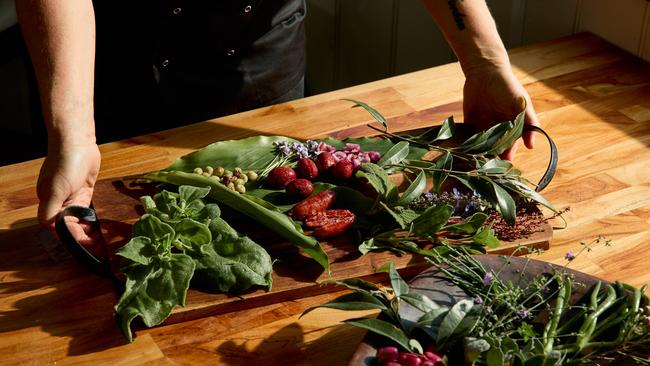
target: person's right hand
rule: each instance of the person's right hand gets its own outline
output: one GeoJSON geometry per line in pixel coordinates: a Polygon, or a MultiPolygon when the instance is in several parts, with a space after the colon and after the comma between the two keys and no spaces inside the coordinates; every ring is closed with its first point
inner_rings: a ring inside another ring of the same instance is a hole
{"type": "MultiPolygon", "coordinates": [[[[53,147],[49,148],[48,154],[41,168],[37,186],[37,192],[39,199],[38,218],[40,223],[49,229],[54,231],[54,221],[58,213],[65,207],[71,205],[77,205],[86,207],[90,205],[94,187],[99,172],[101,159],[99,148],[96,143],[91,142],[83,144],[67,144],[60,148],[53,147]]],[[[67,226],[74,237],[81,242],[89,238],[83,225],[77,224],[67,226]]]]}

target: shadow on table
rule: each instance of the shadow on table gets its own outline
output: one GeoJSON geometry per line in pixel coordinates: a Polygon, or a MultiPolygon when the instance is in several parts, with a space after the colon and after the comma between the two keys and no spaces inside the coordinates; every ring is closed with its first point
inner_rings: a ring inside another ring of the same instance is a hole
{"type": "Polygon", "coordinates": [[[110,280],[91,275],[78,265],[67,253],[63,247],[50,233],[43,229],[33,220],[14,223],[12,229],[0,231],[0,301],[3,305],[0,311],[0,337],[4,338],[3,344],[12,344],[14,355],[20,359],[36,357],[54,360],[66,356],[87,354],[124,344],[125,341],[113,319],[113,307],[118,299],[110,280]]]}
{"type": "Polygon", "coordinates": [[[351,356],[365,332],[342,324],[329,329],[328,333],[313,340],[305,340],[306,333],[300,325],[293,323],[280,329],[263,340],[252,350],[247,350],[246,344],[239,344],[230,340],[220,345],[215,351],[221,356],[219,364],[234,366],[254,363],[255,366],[278,365],[338,365],[345,364],[351,356]]]}

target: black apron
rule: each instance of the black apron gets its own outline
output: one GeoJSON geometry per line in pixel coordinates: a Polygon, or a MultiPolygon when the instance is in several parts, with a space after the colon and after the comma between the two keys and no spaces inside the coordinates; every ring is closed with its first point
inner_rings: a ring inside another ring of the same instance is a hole
{"type": "Polygon", "coordinates": [[[129,2],[123,1],[95,0],[97,40],[95,103],[96,134],[100,143],[183,125],[301,97],[303,93],[305,61],[304,32],[305,0],[231,0],[159,1],[149,0],[129,2]]]}

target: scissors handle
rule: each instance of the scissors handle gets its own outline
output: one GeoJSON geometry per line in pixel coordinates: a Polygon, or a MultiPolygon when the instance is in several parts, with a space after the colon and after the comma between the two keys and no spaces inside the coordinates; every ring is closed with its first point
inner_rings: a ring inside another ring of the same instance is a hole
{"type": "Polygon", "coordinates": [[[99,222],[95,211],[92,207],[74,206],[66,206],[59,214],[55,223],[55,228],[59,238],[73,256],[76,259],[92,272],[98,275],[106,277],[114,277],[114,276],[107,261],[102,261],[91,253],[75,239],[69,229],[65,219],[69,215],[77,218],[82,221],[90,223],[93,231],[99,232],[99,222]]]}
{"type": "Polygon", "coordinates": [[[540,133],[544,135],[549,143],[550,147],[550,155],[549,162],[547,168],[545,172],[539,181],[535,190],[535,191],[540,192],[550,183],[556,173],[558,161],[558,155],[557,146],[548,134],[541,128],[537,126],[529,125],[524,125],[524,131],[532,131],[540,133]]]}

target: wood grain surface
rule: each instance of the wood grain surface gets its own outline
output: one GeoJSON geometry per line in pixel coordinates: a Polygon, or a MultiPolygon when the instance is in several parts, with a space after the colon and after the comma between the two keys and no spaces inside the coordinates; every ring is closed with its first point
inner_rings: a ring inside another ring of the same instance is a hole
{"type": "MultiPolygon", "coordinates": [[[[341,294],[337,292],[279,300],[275,303],[139,331],[135,342],[126,345],[111,316],[117,297],[109,281],[90,275],[80,268],[36,221],[37,200],[35,186],[42,158],[0,168],[0,364],[160,364],[287,365],[344,365],[365,333],[339,323],[352,314],[322,308],[299,319],[301,312],[341,294]]],[[[599,244],[570,263],[572,268],[609,280],[618,279],[637,286],[650,281],[650,65],[592,35],[582,34],[513,50],[510,54],[517,76],[525,83],[544,127],[555,139],[560,153],[559,171],[544,195],[560,207],[571,207],[566,216],[568,228],[554,232],[553,247],[537,258],[563,265],[566,251],[579,252],[582,243],[603,235],[612,240],[611,248],[599,244]]],[[[161,168],[177,157],[217,140],[274,133],[302,139],[328,135],[365,135],[368,116],[362,110],[353,109],[340,98],[352,98],[368,102],[389,117],[389,124],[397,129],[416,128],[431,125],[451,115],[462,121],[462,95],[463,77],[458,64],[451,64],[180,128],[103,145],[101,179],[112,179],[161,168]]],[[[542,175],[547,162],[547,149],[541,141],[533,152],[521,148],[515,162],[531,180],[542,175]]],[[[353,315],[373,315],[370,311],[353,315]]]]}

